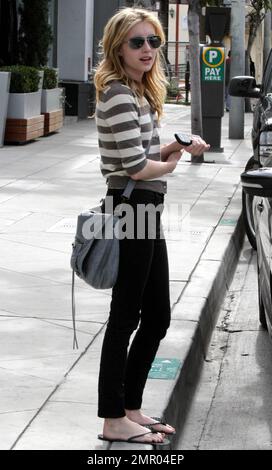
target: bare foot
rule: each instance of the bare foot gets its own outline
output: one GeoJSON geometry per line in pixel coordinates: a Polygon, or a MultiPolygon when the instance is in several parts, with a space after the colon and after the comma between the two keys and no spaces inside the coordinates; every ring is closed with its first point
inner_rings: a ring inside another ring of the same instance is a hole
{"type": "Polygon", "coordinates": [[[143,426],[148,425],[152,425],[152,430],[160,433],[169,434],[174,434],[175,432],[175,428],[167,424],[156,423],[156,420],[148,416],[143,414],[141,410],[125,410],[127,416],[130,420],[142,425],[143,426]]]}
{"type": "Polygon", "coordinates": [[[116,439],[127,440],[133,436],[137,436],[146,433],[150,433],[140,437],[137,437],[137,441],[150,444],[155,443],[160,443],[164,441],[164,437],[160,432],[153,433],[147,428],[137,423],[132,421],[126,417],[122,417],[124,418],[106,419],[104,420],[103,435],[104,437],[112,440],[116,439]]]}

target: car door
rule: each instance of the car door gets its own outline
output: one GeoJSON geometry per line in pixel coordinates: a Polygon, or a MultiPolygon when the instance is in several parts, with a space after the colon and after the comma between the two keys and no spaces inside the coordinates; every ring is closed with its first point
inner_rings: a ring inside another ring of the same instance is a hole
{"type": "MultiPolygon", "coordinates": [[[[253,118],[252,137],[252,143],[255,161],[259,159],[259,151],[260,133],[267,130],[271,128],[272,118],[272,50],[271,50],[267,61],[263,77],[261,88],[261,97],[256,103],[254,110],[253,118]]],[[[264,161],[266,162],[261,161],[261,166],[272,166],[272,154],[270,159],[270,156],[264,161]]]]}
{"type": "Polygon", "coordinates": [[[271,278],[272,260],[271,261],[272,250],[272,200],[268,198],[261,198],[255,207],[256,234],[259,275],[259,283],[262,299],[267,315],[271,317],[272,302],[271,299],[271,278]]]}

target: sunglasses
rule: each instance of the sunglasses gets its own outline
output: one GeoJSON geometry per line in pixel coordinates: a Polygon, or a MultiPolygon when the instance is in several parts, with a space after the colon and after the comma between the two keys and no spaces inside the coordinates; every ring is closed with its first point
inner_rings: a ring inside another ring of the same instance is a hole
{"type": "Polygon", "coordinates": [[[160,36],[152,35],[149,36],[145,37],[138,36],[140,37],[135,37],[131,38],[127,41],[126,41],[131,49],[138,49],[142,48],[146,40],[152,49],[156,49],[160,47],[162,42],[160,36]]]}

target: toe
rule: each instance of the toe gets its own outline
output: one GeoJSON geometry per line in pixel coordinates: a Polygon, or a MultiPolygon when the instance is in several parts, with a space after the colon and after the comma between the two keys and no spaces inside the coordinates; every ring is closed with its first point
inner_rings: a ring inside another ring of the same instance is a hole
{"type": "Polygon", "coordinates": [[[171,434],[175,433],[175,429],[171,426],[167,424],[159,423],[153,423],[150,425],[150,429],[151,427],[156,433],[156,431],[164,434],[171,434]]]}

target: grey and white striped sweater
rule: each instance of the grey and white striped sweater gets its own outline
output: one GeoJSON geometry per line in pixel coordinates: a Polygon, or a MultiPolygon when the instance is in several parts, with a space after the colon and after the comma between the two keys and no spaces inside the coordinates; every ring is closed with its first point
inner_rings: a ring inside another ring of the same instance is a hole
{"type": "MultiPolygon", "coordinates": [[[[129,176],[139,171],[144,168],[147,162],[147,158],[156,161],[160,161],[160,140],[158,130],[158,121],[154,115],[154,128],[152,132],[152,120],[150,114],[150,106],[145,97],[141,101],[130,88],[118,81],[113,81],[106,90],[100,93],[100,98],[96,107],[96,121],[98,132],[99,146],[101,157],[101,171],[104,177],[107,178],[109,188],[123,188],[126,186],[129,176]],[[150,139],[151,141],[150,149],[146,157],[145,151],[148,146],[150,139]]],[[[167,187],[164,177],[145,180],[140,180],[136,182],[136,188],[152,190],[157,192],[166,193],[167,187]]]]}

